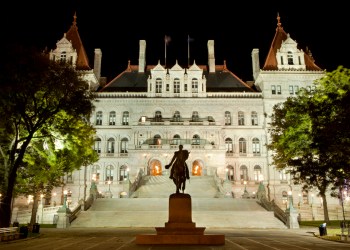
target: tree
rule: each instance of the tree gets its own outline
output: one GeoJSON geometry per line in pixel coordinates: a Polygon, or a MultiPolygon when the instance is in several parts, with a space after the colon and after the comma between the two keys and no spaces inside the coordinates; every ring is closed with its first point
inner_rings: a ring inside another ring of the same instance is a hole
{"type": "MultiPolygon", "coordinates": [[[[23,164],[23,160],[27,151],[33,140],[45,135],[45,130],[51,125],[59,124],[61,112],[65,112],[68,116],[86,121],[91,113],[93,106],[92,104],[93,96],[89,89],[88,83],[82,79],[79,74],[72,66],[65,62],[57,62],[49,60],[48,56],[34,48],[28,48],[18,45],[4,48],[0,68],[0,82],[1,86],[0,93],[0,116],[7,119],[1,119],[0,126],[0,140],[1,170],[0,189],[2,196],[0,207],[0,227],[9,227],[11,220],[11,203],[17,176],[17,171],[23,164]]],[[[69,129],[65,133],[70,134],[69,129]]]]}
{"type": "Polygon", "coordinates": [[[16,194],[27,195],[33,195],[33,205],[30,226],[36,223],[38,203],[44,197],[50,198],[52,189],[56,187],[64,185],[61,178],[65,173],[69,173],[81,167],[87,160],[90,164],[98,160],[98,155],[92,147],[94,142],[93,137],[95,134],[95,129],[89,124],[82,120],[67,116],[64,112],[60,112],[59,120],[52,125],[48,125],[48,129],[43,129],[45,135],[41,136],[36,140],[32,140],[31,146],[27,148],[27,151],[23,161],[25,167],[20,167],[18,171],[16,190],[16,194]]]}
{"type": "Polygon", "coordinates": [[[292,176],[295,184],[304,184],[303,189],[317,188],[322,199],[324,211],[325,221],[329,221],[326,193],[329,189],[335,188],[346,179],[350,177],[348,176],[349,164],[349,125],[346,121],[350,118],[350,114],[345,105],[349,99],[349,89],[350,85],[349,76],[349,70],[339,67],[336,71],[328,73],[322,78],[315,82],[314,88],[301,90],[296,97],[290,97],[283,103],[278,104],[274,106],[274,110],[271,120],[269,132],[271,136],[271,142],[266,146],[273,151],[273,163],[279,169],[287,169],[292,176]]]}

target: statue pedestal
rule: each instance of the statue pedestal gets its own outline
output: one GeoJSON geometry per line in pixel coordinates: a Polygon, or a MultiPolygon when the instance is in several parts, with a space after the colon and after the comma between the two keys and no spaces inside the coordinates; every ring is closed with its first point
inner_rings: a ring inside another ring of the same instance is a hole
{"type": "Polygon", "coordinates": [[[157,234],[153,235],[152,234],[138,235],[136,237],[136,244],[167,245],[171,244],[206,245],[225,245],[225,235],[204,235],[205,227],[196,227],[195,223],[192,221],[192,217],[191,196],[188,194],[182,194],[184,193],[174,194],[176,193],[170,195],[169,200],[169,220],[165,223],[165,227],[155,227],[157,234]]]}

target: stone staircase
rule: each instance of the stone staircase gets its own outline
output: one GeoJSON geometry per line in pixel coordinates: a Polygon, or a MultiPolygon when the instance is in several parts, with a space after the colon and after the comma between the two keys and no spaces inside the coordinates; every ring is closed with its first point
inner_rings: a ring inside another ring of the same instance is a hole
{"type": "MultiPolygon", "coordinates": [[[[97,199],[89,210],[80,212],[79,216],[72,222],[71,227],[164,227],[164,223],[168,221],[168,215],[169,195],[175,192],[175,184],[166,176],[148,176],[142,181],[142,185],[138,188],[130,198],[97,199]]],[[[216,186],[215,181],[213,176],[201,176],[199,177],[191,177],[190,181],[187,181],[185,192],[191,195],[192,201],[192,220],[197,227],[216,228],[287,228],[281,221],[274,217],[273,212],[267,211],[258,204],[255,199],[227,198],[223,198],[216,186]]]]}

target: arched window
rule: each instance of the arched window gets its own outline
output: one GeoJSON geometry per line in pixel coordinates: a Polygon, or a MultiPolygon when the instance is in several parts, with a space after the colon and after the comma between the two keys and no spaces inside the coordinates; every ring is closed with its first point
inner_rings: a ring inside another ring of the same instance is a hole
{"type": "Polygon", "coordinates": [[[234,181],[234,170],[233,166],[229,165],[228,167],[227,165],[227,176],[228,180],[233,181],[234,181]]]}
{"type": "Polygon", "coordinates": [[[192,93],[198,93],[198,79],[197,78],[193,78],[192,81],[192,93]]]}
{"type": "Polygon", "coordinates": [[[254,180],[257,182],[263,181],[263,177],[261,167],[259,165],[255,165],[257,166],[254,166],[254,180]]]}
{"type": "Polygon", "coordinates": [[[175,111],[173,116],[173,120],[176,122],[179,122],[181,119],[180,112],[179,111],[175,111]]]}
{"type": "Polygon", "coordinates": [[[66,62],[67,55],[66,51],[62,51],[62,53],[60,55],[60,61],[62,62],[66,62]]]}
{"type": "Polygon", "coordinates": [[[161,145],[161,136],[158,134],[157,134],[153,137],[154,145],[161,145]]]}
{"type": "Polygon", "coordinates": [[[238,113],[238,125],[242,126],[243,125],[245,124],[244,117],[244,112],[240,111],[238,113]]]}
{"type": "Polygon", "coordinates": [[[127,138],[123,138],[121,141],[121,151],[119,152],[124,153],[128,153],[127,149],[128,147],[128,140],[127,138]]]}
{"type": "Polygon", "coordinates": [[[127,166],[126,165],[122,165],[120,168],[119,173],[119,181],[123,181],[128,179],[129,170],[127,166]]]}
{"type": "Polygon", "coordinates": [[[288,179],[287,178],[286,170],[285,169],[281,169],[283,170],[279,171],[279,174],[281,182],[287,182],[288,179]]]}
{"type": "Polygon", "coordinates": [[[161,78],[157,78],[156,81],[156,93],[162,93],[162,82],[161,78]]]}
{"type": "Polygon", "coordinates": [[[260,155],[260,142],[258,138],[253,138],[252,142],[253,150],[253,155],[260,155]]]}
{"type": "Polygon", "coordinates": [[[96,123],[94,124],[98,125],[102,125],[102,111],[98,111],[96,114],[96,123]]]}
{"type": "Polygon", "coordinates": [[[111,165],[107,166],[106,169],[105,176],[106,176],[105,180],[106,182],[111,181],[111,182],[113,181],[114,171],[114,167],[111,165]]]}
{"type": "Polygon", "coordinates": [[[240,167],[240,179],[244,181],[248,181],[248,171],[247,166],[243,165],[240,167]]]}
{"type": "Polygon", "coordinates": [[[225,111],[225,125],[231,125],[231,113],[229,111],[225,111]]]}
{"type": "Polygon", "coordinates": [[[174,81],[174,93],[180,93],[180,82],[179,78],[175,78],[174,81]]]}
{"type": "Polygon", "coordinates": [[[113,138],[109,138],[107,144],[107,153],[114,153],[115,147],[115,140],[113,138]]]}
{"type": "Polygon", "coordinates": [[[257,126],[258,124],[258,117],[257,112],[253,111],[251,114],[251,121],[253,126],[257,126]]]}
{"type": "Polygon", "coordinates": [[[192,145],[200,145],[200,136],[196,134],[195,134],[192,139],[192,145]]]}
{"type": "Polygon", "coordinates": [[[247,152],[247,146],[246,139],[242,138],[240,138],[239,141],[239,154],[246,154],[247,152]]]}
{"type": "Polygon", "coordinates": [[[173,136],[173,144],[178,145],[179,145],[181,140],[180,135],[177,134],[173,136]]]}
{"type": "Polygon", "coordinates": [[[101,139],[100,138],[96,138],[94,144],[94,149],[97,153],[101,153],[101,139]]]}
{"type": "Polygon", "coordinates": [[[122,122],[123,125],[129,125],[129,112],[128,111],[124,111],[123,113],[122,122]]]}
{"type": "Polygon", "coordinates": [[[293,58],[293,54],[290,50],[287,55],[288,65],[294,65],[293,58]]]}
{"type": "Polygon", "coordinates": [[[287,207],[288,201],[288,195],[287,191],[283,191],[282,194],[282,204],[285,204],[287,207]]]}
{"type": "Polygon", "coordinates": [[[157,122],[161,122],[162,120],[162,115],[161,111],[156,111],[155,114],[155,121],[157,122]]]}
{"type": "Polygon", "coordinates": [[[226,153],[233,153],[233,142],[231,138],[226,138],[225,141],[226,149],[226,153]]]}
{"type": "Polygon", "coordinates": [[[117,112],[113,111],[109,113],[109,125],[115,125],[116,123],[116,113],[117,112]]]}
{"type": "Polygon", "coordinates": [[[192,121],[194,122],[199,121],[199,118],[198,111],[193,111],[192,116],[192,121]]]}

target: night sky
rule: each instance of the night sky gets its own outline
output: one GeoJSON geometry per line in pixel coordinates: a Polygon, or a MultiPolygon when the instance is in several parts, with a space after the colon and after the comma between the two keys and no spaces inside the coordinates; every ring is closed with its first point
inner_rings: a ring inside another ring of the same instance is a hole
{"type": "Polygon", "coordinates": [[[311,4],[306,1],[259,1],[240,2],[234,1],[183,1],[114,1],[110,0],[90,1],[76,0],[44,1],[12,0],[7,7],[2,6],[0,18],[2,30],[1,41],[6,42],[18,41],[41,48],[55,49],[55,44],[72,25],[74,12],[76,12],[78,29],[90,61],[90,65],[93,66],[94,48],[102,49],[102,76],[106,76],[110,80],[126,69],[128,60],[137,66],[139,54],[139,40],[146,40],[146,64],[155,65],[159,61],[164,64],[165,56],[164,35],[171,36],[171,41],[167,47],[167,66],[174,66],[176,59],[181,66],[187,66],[188,56],[187,35],[194,39],[190,44],[190,62],[202,65],[207,65],[207,40],[215,40],[215,64],[222,64],[225,59],[228,69],[245,81],[252,80],[251,52],[254,47],[260,50],[260,63],[262,68],[277,27],[277,14],[279,13],[284,30],[291,35],[291,38],[297,41],[301,49],[309,48],[318,66],[330,72],[340,65],[350,68],[350,55],[348,34],[350,26],[350,14],[344,1],[331,1],[326,4],[311,4]]]}

